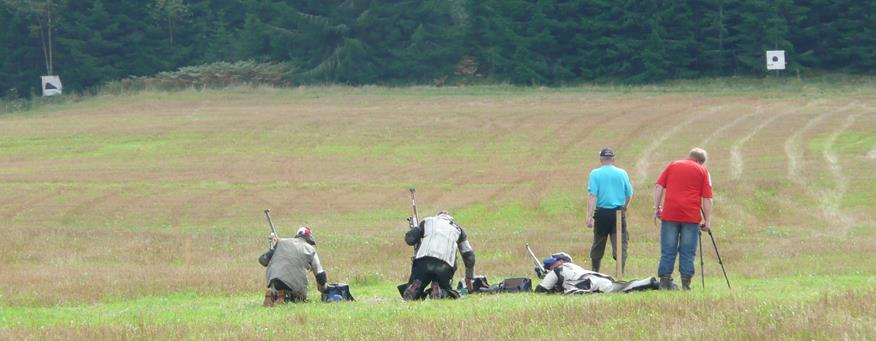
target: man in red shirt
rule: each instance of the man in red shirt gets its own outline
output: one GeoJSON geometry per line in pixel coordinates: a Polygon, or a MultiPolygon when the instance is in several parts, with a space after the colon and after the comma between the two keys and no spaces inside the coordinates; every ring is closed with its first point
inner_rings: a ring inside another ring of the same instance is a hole
{"type": "Polygon", "coordinates": [[[655,202],[655,217],[661,218],[661,255],[658,271],[661,289],[672,289],[672,274],[676,256],[679,255],[679,272],[681,276],[683,290],[690,290],[690,283],[694,273],[694,262],[699,234],[698,227],[705,231],[710,230],[712,205],[712,192],[710,175],[703,165],[707,158],[706,150],[695,148],[690,151],[688,159],[675,161],[669,164],[661,174],[656,183],[654,198],[655,202]]]}

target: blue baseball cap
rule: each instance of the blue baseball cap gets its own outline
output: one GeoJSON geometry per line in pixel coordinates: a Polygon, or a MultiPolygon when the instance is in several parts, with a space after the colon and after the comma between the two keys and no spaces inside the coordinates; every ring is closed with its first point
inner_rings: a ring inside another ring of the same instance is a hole
{"type": "Polygon", "coordinates": [[[558,261],[558,259],[553,257],[548,257],[543,260],[544,268],[547,269],[557,261],[558,261]]]}

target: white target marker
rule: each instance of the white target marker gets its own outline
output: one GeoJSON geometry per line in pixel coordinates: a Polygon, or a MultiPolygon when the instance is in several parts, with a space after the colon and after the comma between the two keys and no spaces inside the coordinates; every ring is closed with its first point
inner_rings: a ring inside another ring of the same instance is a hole
{"type": "Polygon", "coordinates": [[[59,76],[41,76],[42,84],[42,88],[43,96],[53,96],[62,94],[62,84],[59,76]]]}
{"type": "Polygon", "coordinates": [[[766,64],[767,70],[784,70],[786,65],[785,58],[785,50],[767,50],[766,53],[766,64]]]}

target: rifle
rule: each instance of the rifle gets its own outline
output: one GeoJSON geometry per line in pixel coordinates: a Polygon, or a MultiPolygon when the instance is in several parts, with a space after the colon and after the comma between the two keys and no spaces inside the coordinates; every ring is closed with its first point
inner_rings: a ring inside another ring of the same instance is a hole
{"type": "Polygon", "coordinates": [[[412,208],[413,213],[411,223],[413,228],[414,225],[415,226],[419,225],[418,213],[417,211],[415,193],[415,188],[411,188],[410,191],[411,196],[412,208]]]}
{"type": "Polygon", "coordinates": [[[525,245],[528,252],[535,266],[534,269],[538,278],[542,279],[546,276],[547,272],[542,263],[535,255],[527,242],[525,245]]]}
{"type": "Polygon", "coordinates": [[[269,242],[269,246],[270,250],[273,250],[274,248],[273,238],[275,237],[279,238],[274,225],[271,218],[269,209],[265,209],[264,212],[265,214],[271,230],[271,234],[269,238],[268,237],[269,242]]]}
{"type": "MultiPolygon", "coordinates": [[[[409,223],[409,228],[412,229],[418,227],[419,223],[418,214],[416,204],[415,192],[415,188],[410,188],[410,192],[412,209],[412,216],[407,219],[409,223]]],[[[420,245],[419,241],[414,248],[414,254],[412,257],[412,262],[416,255],[417,251],[420,245]]]]}

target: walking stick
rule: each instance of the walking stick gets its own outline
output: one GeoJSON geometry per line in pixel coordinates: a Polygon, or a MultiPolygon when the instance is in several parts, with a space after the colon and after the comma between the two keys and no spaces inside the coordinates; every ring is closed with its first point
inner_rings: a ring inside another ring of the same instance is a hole
{"type": "Polygon", "coordinates": [[[720,265],[721,265],[722,271],[729,289],[732,289],[730,285],[729,279],[727,275],[723,264],[714,238],[710,229],[708,230],[707,230],[712,242],[720,265]]]}
{"type": "Polygon", "coordinates": [[[620,280],[622,276],[623,272],[622,261],[622,254],[621,250],[622,246],[622,228],[623,210],[616,210],[615,243],[615,251],[616,279],[620,280]]]}
{"type": "Polygon", "coordinates": [[[699,231],[699,241],[701,270],[701,281],[703,290],[705,288],[704,281],[704,266],[703,257],[702,236],[702,231],[699,231]]]}

